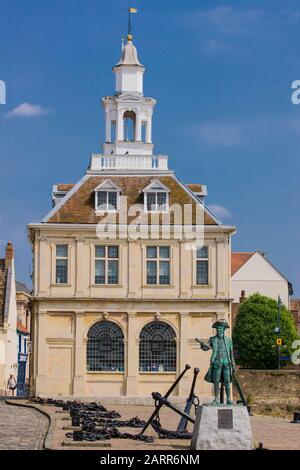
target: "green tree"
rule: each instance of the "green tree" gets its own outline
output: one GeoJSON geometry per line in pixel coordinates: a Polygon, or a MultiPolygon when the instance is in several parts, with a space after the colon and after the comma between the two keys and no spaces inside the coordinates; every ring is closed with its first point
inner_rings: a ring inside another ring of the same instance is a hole
{"type": "MultiPolygon", "coordinates": [[[[257,293],[252,295],[240,305],[233,334],[233,338],[234,346],[238,348],[239,352],[239,358],[237,362],[244,367],[263,369],[270,369],[277,368],[278,360],[276,341],[277,336],[274,332],[274,328],[278,325],[277,317],[278,313],[278,304],[275,300],[257,293]]],[[[282,353],[291,357],[292,351],[292,343],[297,337],[297,333],[292,314],[288,311],[284,305],[281,305],[280,326],[280,336],[283,341],[282,353]]]]}

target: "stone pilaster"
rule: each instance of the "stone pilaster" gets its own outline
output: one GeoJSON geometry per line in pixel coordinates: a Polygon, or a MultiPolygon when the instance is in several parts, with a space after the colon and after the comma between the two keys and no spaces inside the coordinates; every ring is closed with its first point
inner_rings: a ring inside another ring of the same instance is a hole
{"type": "MultiPolygon", "coordinates": [[[[180,373],[184,369],[186,364],[189,363],[188,337],[188,328],[189,312],[180,312],[180,332],[179,361],[179,365],[180,373]]],[[[179,383],[178,392],[179,396],[188,396],[190,385],[190,374],[187,373],[182,379],[179,383]]]]}
{"type": "Polygon", "coordinates": [[[86,349],[84,341],[84,314],[81,312],[75,312],[75,333],[74,370],[73,395],[83,395],[84,393],[86,363],[86,349]]]}
{"type": "Polygon", "coordinates": [[[138,346],[136,338],[136,312],[129,312],[128,315],[128,322],[127,347],[127,367],[126,390],[126,396],[133,396],[138,395],[138,361],[139,355],[138,346]]]}

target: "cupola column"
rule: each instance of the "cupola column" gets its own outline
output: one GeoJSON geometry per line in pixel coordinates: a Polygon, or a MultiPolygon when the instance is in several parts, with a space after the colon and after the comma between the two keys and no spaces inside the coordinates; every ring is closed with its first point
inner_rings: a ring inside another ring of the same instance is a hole
{"type": "Polygon", "coordinates": [[[137,112],[136,117],[136,129],[135,131],[136,141],[141,141],[142,139],[142,123],[141,116],[139,112],[137,112]]]}
{"type": "Polygon", "coordinates": [[[110,143],[111,141],[111,115],[110,111],[107,110],[105,114],[106,122],[106,135],[105,139],[106,143],[110,143]]]}
{"type": "Polygon", "coordinates": [[[146,143],[152,144],[152,113],[150,114],[147,120],[146,133],[146,143]]]}
{"type": "Polygon", "coordinates": [[[119,111],[118,114],[116,128],[116,140],[119,141],[123,141],[124,139],[124,126],[123,117],[123,113],[119,111]]]}

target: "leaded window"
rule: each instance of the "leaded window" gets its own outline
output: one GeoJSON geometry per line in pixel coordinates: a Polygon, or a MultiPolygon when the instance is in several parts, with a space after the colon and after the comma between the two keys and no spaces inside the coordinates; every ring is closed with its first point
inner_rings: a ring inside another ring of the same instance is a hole
{"type": "Polygon", "coordinates": [[[170,285],[170,246],[148,246],[146,255],[147,273],[147,285],[170,285]]]}
{"type": "Polygon", "coordinates": [[[105,320],[100,322],[99,322],[92,326],[88,333],[87,352],[87,371],[96,371],[103,372],[107,371],[112,372],[124,372],[124,337],[121,328],[116,324],[110,321],[105,320]]]}
{"type": "Polygon", "coordinates": [[[68,282],[68,245],[56,245],[56,270],[55,277],[56,281],[54,281],[58,284],[67,284],[68,282]]]}
{"type": "Polygon", "coordinates": [[[207,246],[203,246],[203,247],[198,249],[197,251],[196,272],[196,281],[197,285],[208,285],[209,281],[209,251],[207,246]]]}
{"type": "Polygon", "coordinates": [[[165,323],[161,322],[153,322],[146,325],[142,330],[140,335],[139,354],[139,368],[140,372],[171,372],[176,371],[176,334],[172,327],[165,323]]]}

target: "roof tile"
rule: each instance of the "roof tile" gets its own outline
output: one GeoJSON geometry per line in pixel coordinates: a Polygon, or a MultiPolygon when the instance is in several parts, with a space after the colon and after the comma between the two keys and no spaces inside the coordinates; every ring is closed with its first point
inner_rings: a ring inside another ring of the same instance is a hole
{"type": "MultiPolygon", "coordinates": [[[[134,177],[118,176],[90,176],[78,189],[49,219],[47,223],[92,224],[96,224],[102,221],[107,216],[100,216],[96,214],[94,207],[94,190],[99,184],[108,179],[116,184],[122,190],[122,195],[127,195],[128,207],[134,204],[143,204],[143,189],[149,185],[154,179],[159,180],[170,189],[170,205],[177,204],[181,205],[182,207],[186,204],[191,204],[195,207],[196,203],[190,195],[178,182],[174,177],[170,176],[138,176],[134,177]]],[[[206,225],[217,225],[214,219],[206,211],[204,220],[206,225]]],[[[195,209],[193,212],[193,224],[197,223],[195,209]]],[[[135,219],[136,215],[128,216],[128,223],[135,219]]],[[[171,225],[174,223],[174,216],[171,211],[170,221],[171,225]]],[[[162,217],[160,214],[160,225],[162,222],[162,217]]],[[[150,215],[148,221],[150,222],[150,215]]]]}
{"type": "Polygon", "coordinates": [[[231,276],[235,274],[251,257],[256,253],[254,252],[232,252],[231,255],[231,276]]]}

